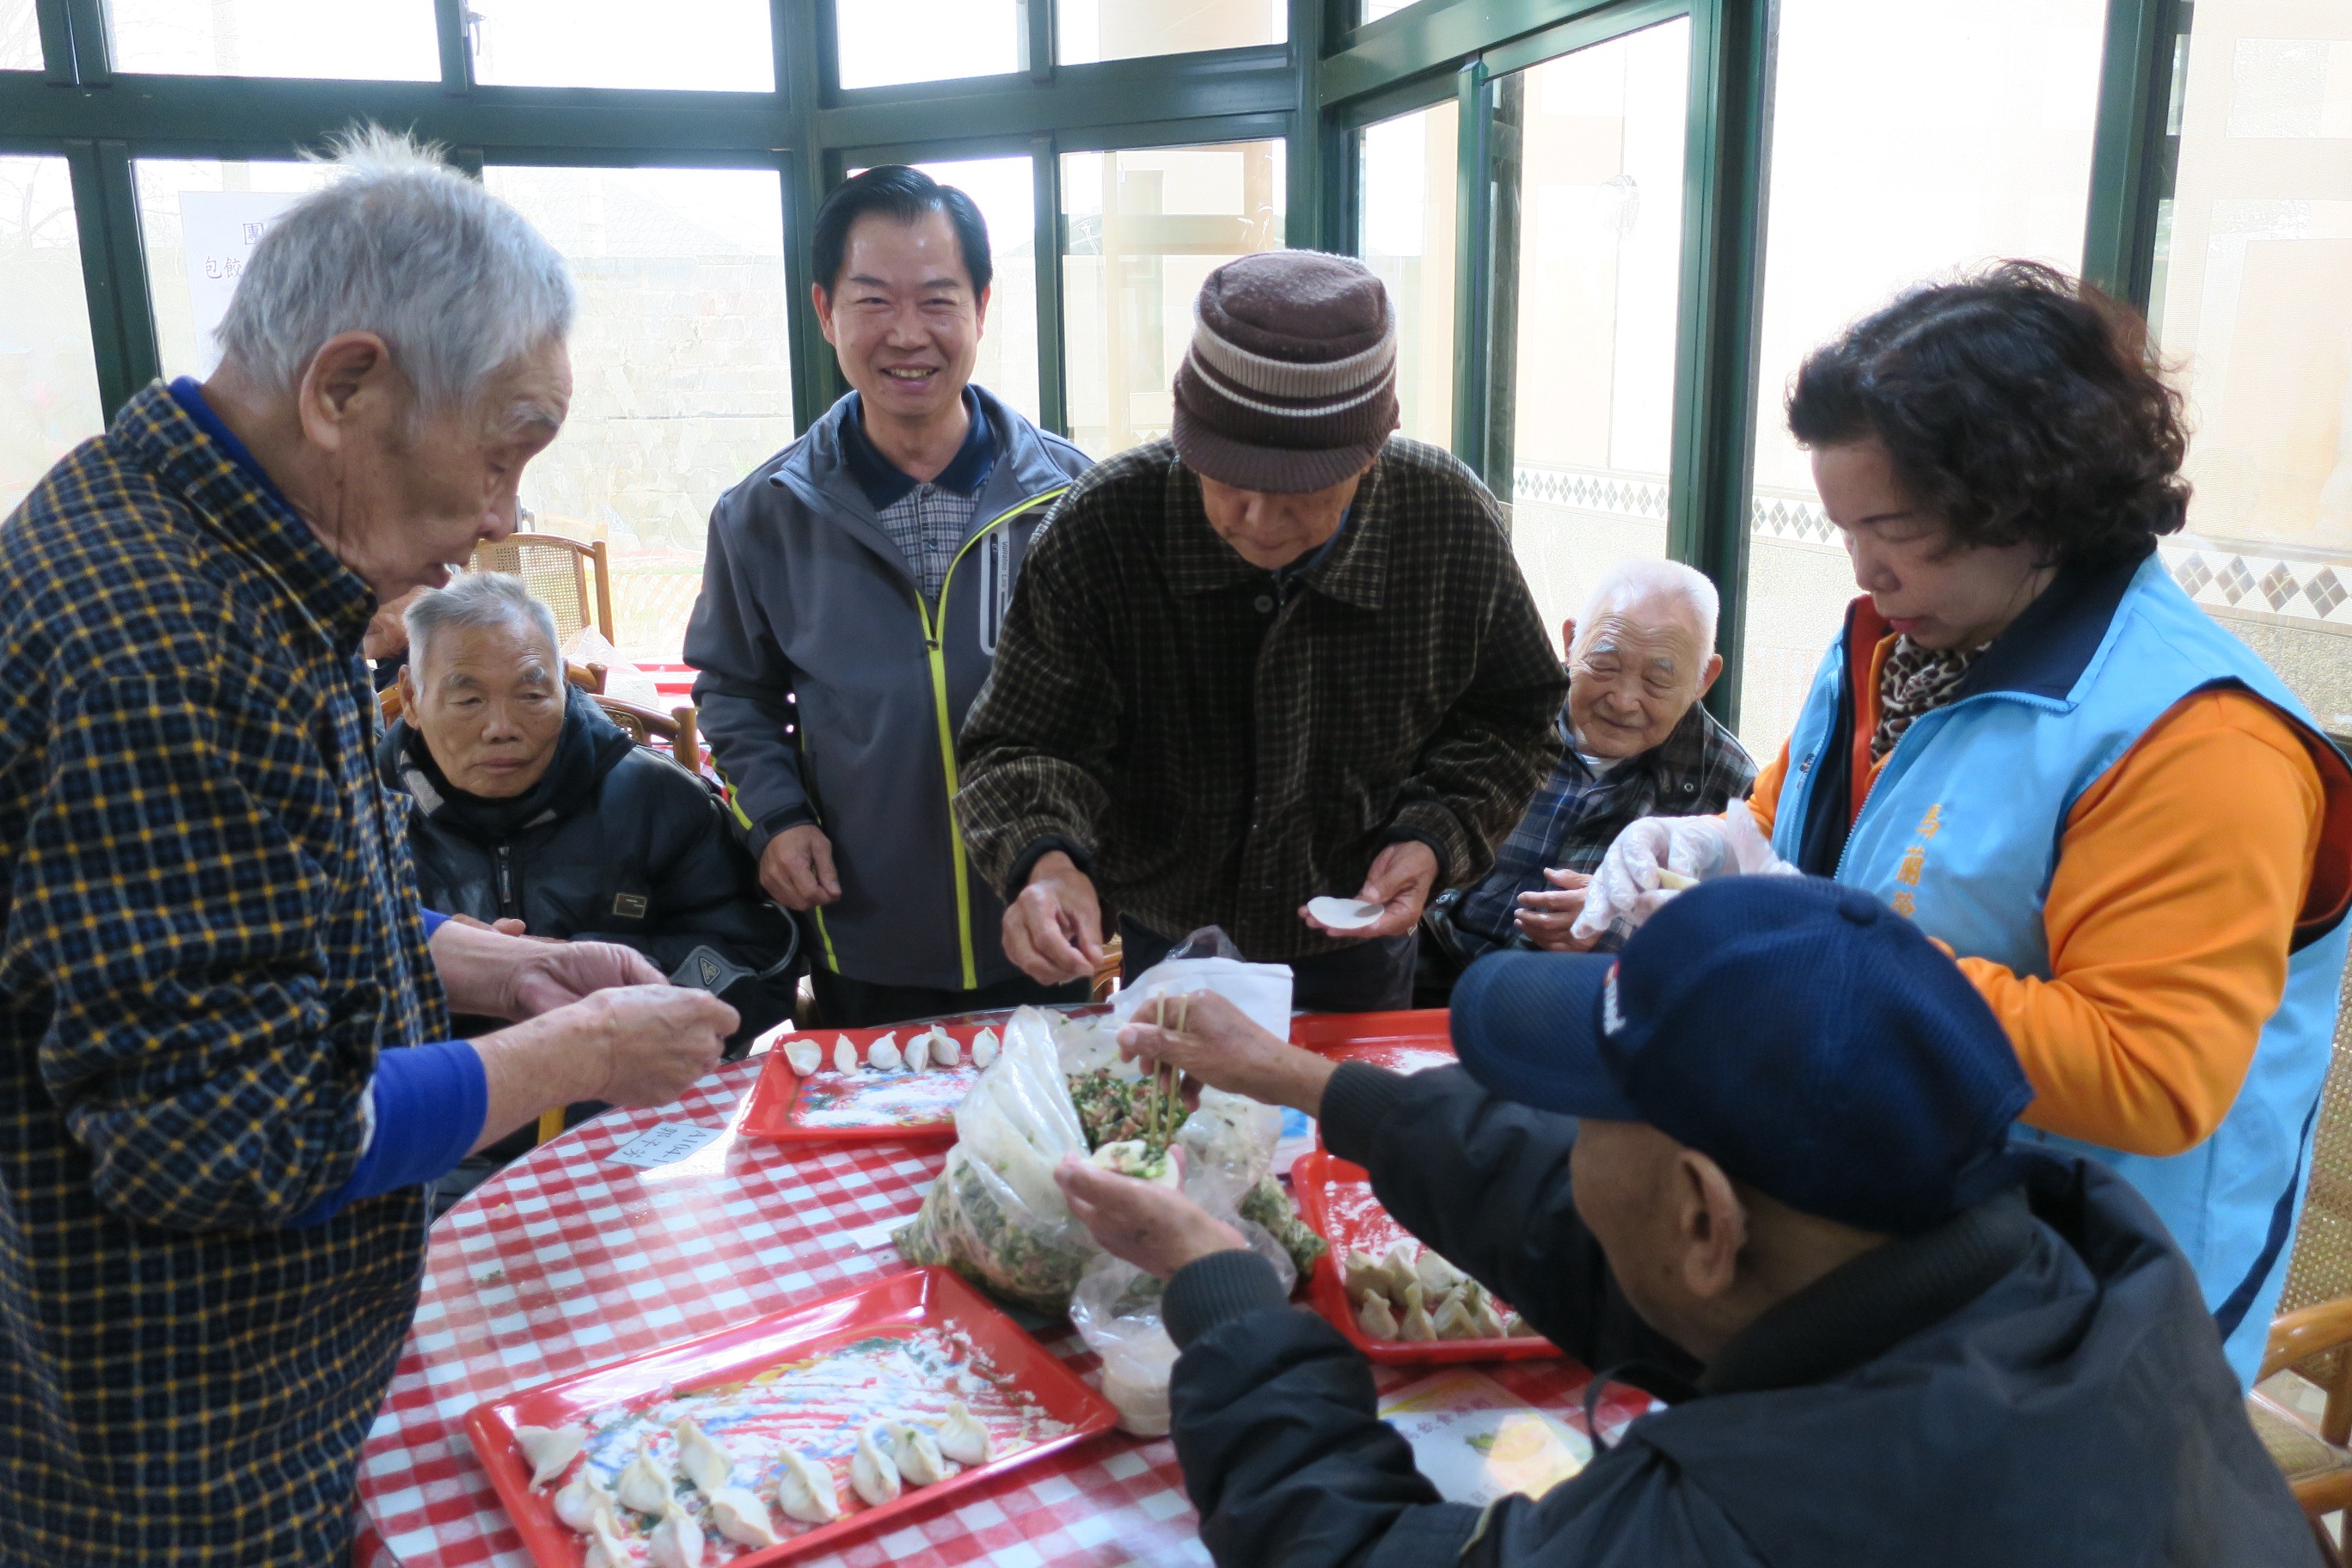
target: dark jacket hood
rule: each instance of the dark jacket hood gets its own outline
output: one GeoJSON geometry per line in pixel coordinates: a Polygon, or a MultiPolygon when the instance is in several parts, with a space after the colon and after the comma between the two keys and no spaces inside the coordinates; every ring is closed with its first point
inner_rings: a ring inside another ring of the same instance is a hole
{"type": "Polygon", "coordinates": [[[594,794],[607,773],[633,751],[635,742],[608,717],[591,694],[568,688],[563,727],[547,769],[531,787],[514,798],[494,800],[467,793],[449,784],[418,731],[403,719],[393,721],[379,742],[376,759],[383,784],[412,797],[417,813],[435,826],[485,841],[495,841],[524,828],[569,816],[594,794]]]}

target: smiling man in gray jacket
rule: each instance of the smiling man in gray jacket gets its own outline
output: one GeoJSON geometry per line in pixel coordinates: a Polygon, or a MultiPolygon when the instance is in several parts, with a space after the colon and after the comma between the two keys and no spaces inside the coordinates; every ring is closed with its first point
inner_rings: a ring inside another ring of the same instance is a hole
{"type": "Polygon", "coordinates": [[[966,710],[988,675],[1014,574],[1046,510],[1088,459],[970,381],[989,300],[992,268],[986,226],[968,195],[907,167],[871,168],[834,192],[814,229],[814,306],[851,391],[790,447],[723,496],[712,515],[703,586],[685,641],[704,731],[750,832],[764,888],[808,925],[814,988],[825,1024],[849,1026],[1038,1000],[1085,1000],[1087,984],[1045,988],[1016,971],[999,948],[1002,904],[971,868],[948,805],[958,786],[953,744],[966,710]]]}

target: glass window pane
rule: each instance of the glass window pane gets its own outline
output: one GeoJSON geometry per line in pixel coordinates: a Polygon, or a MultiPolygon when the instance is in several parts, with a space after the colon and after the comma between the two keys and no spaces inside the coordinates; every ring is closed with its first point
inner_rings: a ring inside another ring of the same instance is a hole
{"type": "Polygon", "coordinates": [[[107,0],[114,68],[121,71],[203,75],[437,80],[441,74],[432,0],[375,0],[375,4],[323,5],[312,0],[107,0]]]}
{"type": "Polygon", "coordinates": [[[1667,476],[1671,454],[1690,24],[1683,18],[1559,58],[1496,83],[1498,124],[1518,123],[1523,157],[1513,200],[1498,212],[1497,319],[1507,320],[1499,296],[1515,289],[1517,321],[1509,366],[1496,364],[1497,424],[1511,431],[1512,538],[1518,559],[1548,626],[1577,614],[1603,568],[1624,556],[1664,554],[1667,476]],[[1515,268],[1500,240],[1516,227],[1515,268]]]}
{"type": "Polygon", "coordinates": [[[581,301],[570,347],[574,374],[574,398],[562,436],[524,471],[521,497],[536,531],[609,542],[614,574],[615,642],[630,659],[676,661],[698,584],[709,511],[719,495],[793,438],[780,178],[771,171],[490,167],[485,172],[487,185],[536,225],[571,262],[581,301]]]}
{"type": "Polygon", "coordinates": [[[1180,5],[1162,0],[1059,0],[1057,6],[1057,61],[1063,65],[1286,42],[1288,0],[1190,0],[1180,5]]]}
{"type": "Polygon", "coordinates": [[[1458,105],[1452,100],[1367,127],[1361,134],[1360,231],[1362,257],[1387,286],[1398,315],[1401,429],[1408,437],[1447,447],[1452,442],[1458,105]]]}
{"type": "Polygon", "coordinates": [[[16,69],[41,70],[44,65],[35,0],[0,0],[0,70],[16,69]]]}
{"type": "Polygon", "coordinates": [[[1844,552],[1818,504],[1806,456],[1789,437],[1781,408],[1787,384],[1807,353],[1907,286],[2002,258],[2035,258],[2074,273],[2080,268],[2105,6],[2102,0],[1983,0],[1966,7],[1890,5],[1876,0],[1781,0],[1779,37],[1747,613],[1740,692],[1740,737],[1760,760],[1777,752],[1855,588],[1844,552]]]}
{"type": "Polygon", "coordinates": [[[1238,256],[1284,246],[1285,147],[1279,140],[1213,145],[1064,154],[1062,170],[1066,390],[1072,439],[1097,458],[1168,434],[1172,416],[1172,377],[1190,343],[1193,304],[1207,272],[1238,256]]]}
{"type": "Polygon", "coordinates": [[[765,91],[775,89],[769,0],[670,0],[651,11],[640,0],[467,0],[473,22],[476,79],[485,84],[765,91]]]}
{"type": "Polygon", "coordinates": [[[2285,8],[2242,0],[2198,0],[2179,103],[2179,153],[2168,242],[2160,248],[2153,304],[2163,349],[2182,366],[2192,432],[2186,470],[2195,486],[2186,534],[2164,542],[2161,552],[2183,587],[2273,662],[2331,729],[2352,730],[2352,2],[2336,0],[2285,8]]]}
{"type": "Polygon", "coordinates": [[[1024,68],[1025,20],[1021,0],[835,0],[839,86],[847,89],[1015,72],[1024,68]]]}
{"type": "Polygon", "coordinates": [[[1361,0],[1361,22],[1370,23],[1405,8],[1415,0],[1361,0]]]}
{"type": "Polygon", "coordinates": [[[69,177],[65,160],[54,157],[0,157],[0,518],[8,514],[61,455],[102,426],[69,177]]]}
{"type": "Polygon", "coordinates": [[[320,186],[327,175],[320,165],[287,161],[139,160],[134,170],[162,368],[167,377],[186,374],[203,378],[217,364],[219,354],[213,337],[255,241],[271,220],[298,196],[320,186]]]}

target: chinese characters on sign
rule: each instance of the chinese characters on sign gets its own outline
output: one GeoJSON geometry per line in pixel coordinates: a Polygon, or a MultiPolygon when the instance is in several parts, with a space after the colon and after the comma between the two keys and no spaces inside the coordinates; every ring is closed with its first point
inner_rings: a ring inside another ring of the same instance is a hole
{"type": "Polygon", "coordinates": [[[221,357],[214,334],[226,314],[237,278],[242,274],[257,242],[283,210],[299,197],[299,193],[252,191],[185,191],[180,194],[183,247],[200,365],[198,377],[208,376],[221,357]]]}

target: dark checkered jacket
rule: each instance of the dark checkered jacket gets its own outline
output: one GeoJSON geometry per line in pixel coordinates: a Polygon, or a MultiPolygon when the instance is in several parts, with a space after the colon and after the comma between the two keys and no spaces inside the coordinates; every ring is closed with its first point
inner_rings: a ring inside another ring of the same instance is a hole
{"type": "Polygon", "coordinates": [[[371,768],[371,692],[356,649],[375,600],[281,501],[264,491],[156,384],[51,471],[0,528],[0,1563],[55,1564],[323,1564],[345,1559],[354,1466],[410,1321],[422,1262],[424,1212],[415,1189],[360,1203],[310,1229],[286,1224],[348,1180],[362,1151],[362,1099],[380,1047],[446,1036],[446,1005],[425,946],[399,812],[371,768]]]}
{"type": "Polygon", "coordinates": [[[1396,437],[1371,467],[1328,555],[1286,577],[1252,567],[1213,534],[1197,480],[1161,440],[1093,468],[1056,506],[1025,561],[1000,639],[993,672],[964,724],[957,812],[977,868],[999,887],[1025,871],[1043,844],[1065,847],[1086,862],[1107,901],[1148,928],[1172,938],[1216,923],[1254,960],[1286,962],[1340,945],[1304,925],[1297,910],[1315,895],[1353,896],[1382,846],[1404,837],[1430,843],[1449,882],[1475,881],[1559,753],[1552,723],[1567,685],[1486,490],[1442,450],[1396,437]]]}

